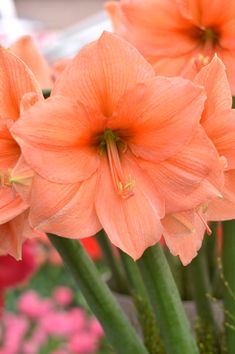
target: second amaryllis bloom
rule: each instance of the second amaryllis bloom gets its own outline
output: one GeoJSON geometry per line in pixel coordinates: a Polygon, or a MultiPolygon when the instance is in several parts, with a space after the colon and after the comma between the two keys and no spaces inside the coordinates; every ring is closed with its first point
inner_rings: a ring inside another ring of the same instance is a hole
{"type": "MultiPolygon", "coordinates": [[[[61,236],[76,238],[91,236],[103,228],[112,242],[135,259],[139,258],[146,248],[160,241],[163,229],[161,222],[166,210],[171,213],[196,207],[205,201],[218,196],[223,182],[223,169],[217,152],[205,133],[199,122],[204,106],[205,96],[202,88],[185,79],[156,77],[153,69],[138,52],[135,48],[115,35],[105,32],[99,40],[88,45],[77,55],[58,80],[49,99],[37,103],[22,115],[11,131],[21,148],[24,158],[35,173],[31,195],[30,222],[41,231],[55,233],[61,236]]],[[[13,173],[20,175],[20,168],[13,173]]]]}

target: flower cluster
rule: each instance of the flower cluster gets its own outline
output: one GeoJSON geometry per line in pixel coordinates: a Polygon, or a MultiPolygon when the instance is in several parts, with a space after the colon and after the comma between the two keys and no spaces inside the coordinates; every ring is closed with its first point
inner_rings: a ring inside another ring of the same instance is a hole
{"type": "MultiPolygon", "coordinates": [[[[0,48],[0,76],[2,84],[0,88],[0,169],[1,173],[0,204],[0,250],[2,254],[9,253],[19,258],[22,241],[38,231],[51,233],[70,238],[84,238],[94,235],[103,228],[113,244],[137,260],[147,248],[160,241],[162,235],[172,253],[179,256],[184,264],[189,263],[200,248],[205,230],[210,233],[208,221],[234,218],[235,139],[234,118],[230,88],[222,61],[216,56],[189,79],[174,77],[157,76],[152,65],[130,44],[114,34],[106,32],[99,39],[83,48],[58,76],[53,86],[51,96],[44,100],[39,84],[27,66],[10,51],[0,48]]],[[[140,24],[135,32],[135,20],[141,16],[140,2],[123,1],[119,5],[111,3],[107,7],[113,15],[115,26],[129,33],[128,26],[131,22],[133,36],[143,36],[140,24]],[[134,4],[130,12],[134,17],[128,18],[128,9],[134,4]],[[124,21],[125,13],[129,20],[124,21]]],[[[189,8],[180,7],[185,17],[182,21],[178,12],[177,18],[188,28],[189,8]]],[[[202,33],[209,33],[210,26],[202,33]]]]}
{"type": "Polygon", "coordinates": [[[5,354],[38,354],[43,350],[52,354],[63,354],[67,353],[76,354],[93,354],[98,350],[100,342],[103,336],[103,331],[99,323],[94,317],[88,318],[84,310],[80,308],[76,308],[72,307],[73,295],[70,288],[62,287],[57,287],[51,298],[43,298],[36,292],[31,290],[22,294],[17,303],[18,313],[6,312],[2,319],[0,337],[0,353],[5,354]],[[54,345],[50,349],[50,343],[54,345]]]}

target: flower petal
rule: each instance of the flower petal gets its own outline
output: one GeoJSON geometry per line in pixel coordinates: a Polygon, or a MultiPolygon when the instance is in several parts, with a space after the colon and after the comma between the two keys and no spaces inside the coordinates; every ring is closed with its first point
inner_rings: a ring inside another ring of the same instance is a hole
{"type": "Polygon", "coordinates": [[[32,225],[41,231],[54,233],[60,236],[71,238],[79,238],[91,236],[98,232],[102,228],[97,217],[94,206],[94,198],[97,178],[95,173],[91,178],[82,183],[78,184],[67,185],[52,183],[45,180],[39,176],[35,176],[33,183],[31,205],[29,218],[32,225]],[[42,206],[40,199],[43,195],[44,202],[42,206]]]}
{"type": "Polygon", "coordinates": [[[52,95],[60,95],[75,97],[86,106],[91,107],[98,112],[102,112],[104,115],[109,117],[113,112],[119,100],[123,94],[137,83],[154,76],[154,72],[152,68],[138,52],[134,47],[115,35],[105,31],[98,41],[94,42],[83,48],[71,63],[66,68],[56,83],[52,95]]]}
{"type": "Polygon", "coordinates": [[[223,194],[223,198],[219,198],[212,200],[210,204],[209,205],[208,212],[208,216],[209,220],[216,220],[214,221],[226,220],[235,219],[235,170],[230,170],[225,172],[225,179],[223,191],[222,196],[223,194]]]}
{"type": "Polygon", "coordinates": [[[192,50],[195,46],[195,40],[186,34],[192,28],[192,24],[180,14],[176,1],[166,0],[148,0],[146,3],[140,0],[134,1],[123,0],[118,3],[111,1],[106,4],[106,9],[112,20],[115,31],[120,35],[129,41],[139,49],[142,54],[146,56],[151,55],[164,55],[169,56],[182,54],[192,50]]]}
{"type": "Polygon", "coordinates": [[[1,84],[0,89],[0,117],[3,119],[11,119],[15,120],[19,117],[20,107],[20,103],[22,96],[26,93],[31,92],[35,92],[38,96],[39,99],[42,98],[41,90],[36,80],[31,72],[23,62],[8,50],[6,50],[2,47],[0,47],[0,80],[1,84]]]}
{"type": "Polygon", "coordinates": [[[162,162],[157,165],[144,161],[138,161],[141,165],[150,175],[158,187],[159,191],[165,199],[166,203],[166,213],[174,213],[185,210],[191,209],[208,200],[219,196],[223,185],[223,174],[224,166],[218,155],[216,150],[202,128],[199,128],[192,140],[183,150],[167,160],[162,162]]]}
{"type": "Polygon", "coordinates": [[[0,175],[4,173],[7,173],[9,169],[13,168],[18,159],[20,155],[20,149],[19,147],[11,135],[8,128],[7,123],[7,122],[0,121],[0,175]]]}
{"type": "Polygon", "coordinates": [[[103,155],[100,174],[99,183],[97,187],[97,194],[95,203],[97,214],[102,225],[109,238],[114,245],[118,247],[131,256],[135,260],[141,256],[145,249],[159,241],[162,234],[162,229],[159,218],[162,217],[164,210],[163,202],[149,177],[137,166],[133,159],[124,157],[121,163],[124,171],[133,178],[135,183],[133,191],[134,195],[129,198],[124,200],[117,193],[113,183],[107,159],[103,155]]]}
{"type": "Polygon", "coordinates": [[[17,163],[13,169],[10,176],[11,178],[11,183],[13,183],[14,189],[21,197],[25,202],[29,204],[30,203],[30,199],[32,183],[34,175],[34,172],[26,162],[22,155],[21,155],[17,163]]]}
{"type": "Polygon", "coordinates": [[[137,86],[126,94],[121,101],[116,114],[109,122],[109,128],[116,130],[126,130],[126,140],[133,153],[137,156],[157,162],[165,160],[182,149],[192,138],[197,128],[204,105],[205,97],[201,88],[194,86],[190,81],[180,78],[169,78],[157,77],[137,86]]]}
{"type": "Polygon", "coordinates": [[[191,210],[186,212],[182,212],[178,214],[169,214],[162,220],[162,224],[164,228],[163,234],[166,244],[174,256],[179,256],[183,265],[189,264],[196,255],[202,244],[205,228],[193,210],[191,210]],[[189,225],[187,228],[187,224],[191,225],[195,228],[191,230],[189,225]]]}
{"type": "Polygon", "coordinates": [[[0,255],[4,255],[9,254],[18,260],[21,259],[22,245],[23,242],[25,238],[24,232],[25,224],[26,222],[27,224],[27,220],[25,216],[25,213],[22,213],[10,221],[1,225],[0,226],[0,255]]]}
{"type": "Polygon", "coordinates": [[[218,45],[217,49],[217,53],[219,57],[223,62],[226,68],[226,72],[230,85],[232,93],[232,95],[235,95],[235,69],[234,65],[235,57],[235,50],[228,50],[224,48],[220,48],[218,45]]]}
{"type": "Polygon", "coordinates": [[[34,41],[31,36],[24,36],[19,38],[16,42],[13,43],[10,49],[17,56],[28,66],[35,76],[39,83],[42,88],[51,88],[53,84],[52,77],[52,71],[49,66],[45,59],[41,54],[34,41]]]}
{"type": "Polygon", "coordinates": [[[90,116],[83,106],[68,98],[62,97],[53,97],[32,106],[14,125],[11,130],[16,140],[20,146],[25,159],[32,169],[42,176],[50,181],[60,183],[75,183],[87,178],[98,168],[100,160],[97,148],[93,146],[90,140],[93,133],[92,129],[100,126],[100,120],[90,116]]]}
{"type": "MultiPolygon", "coordinates": [[[[201,121],[204,127],[204,123],[209,119],[211,115],[217,113],[218,117],[215,119],[223,120],[223,113],[231,109],[232,105],[232,97],[230,88],[225,71],[224,63],[215,55],[211,62],[200,70],[200,71],[196,76],[194,80],[196,84],[204,86],[207,95],[207,99],[205,103],[205,107],[201,121]]],[[[206,125],[205,128],[208,134],[210,133],[206,125]]]]}
{"type": "Polygon", "coordinates": [[[18,194],[10,187],[1,187],[0,190],[0,224],[3,224],[11,220],[23,212],[28,208],[28,204],[24,202],[18,194]]]}

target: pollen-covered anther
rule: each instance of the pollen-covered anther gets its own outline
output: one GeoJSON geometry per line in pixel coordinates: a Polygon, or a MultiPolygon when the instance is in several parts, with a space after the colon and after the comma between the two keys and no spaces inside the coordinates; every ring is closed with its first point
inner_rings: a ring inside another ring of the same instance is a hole
{"type": "Polygon", "coordinates": [[[120,196],[124,199],[127,199],[134,195],[133,189],[134,187],[134,180],[129,176],[128,182],[124,185],[123,184],[121,181],[118,183],[118,187],[120,196]]]}
{"type": "Polygon", "coordinates": [[[0,172],[0,187],[7,187],[11,186],[10,175],[11,171],[10,170],[6,173],[7,172],[0,172]]]}
{"type": "Polygon", "coordinates": [[[191,59],[191,63],[195,65],[198,72],[199,71],[200,71],[202,67],[203,67],[209,63],[209,58],[210,60],[209,56],[204,56],[204,55],[200,53],[195,57],[194,57],[191,59]]]}

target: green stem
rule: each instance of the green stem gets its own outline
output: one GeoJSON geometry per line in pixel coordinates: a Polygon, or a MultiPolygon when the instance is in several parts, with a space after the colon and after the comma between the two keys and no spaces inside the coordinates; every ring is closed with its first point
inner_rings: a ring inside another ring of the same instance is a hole
{"type": "Polygon", "coordinates": [[[155,316],[154,315],[152,306],[150,301],[140,272],[137,264],[124,252],[120,251],[121,258],[125,269],[129,285],[129,289],[136,307],[140,324],[143,332],[144,340],[145,344],[147,348],[151,354],[160,354],[164,353],[162,340],[160,335],[155,316]]]}
{"type": "Polygon", "coordinates": [[[234,354],[235,348],[235,331],[234,327],[235,323],[231,316],[235,316],[235,220],[222,222],[223,232],[222,255],[222,279],[224,284],[223,297],[225,313],[225,333],[227,345],[228,354],[234,354]]]}
{"type": "Polygon", "coordinates": [[[218,353],[218,330],[215,323],[211,301],[207,295],[211,295],[212,291],[209,277],[207,264],[205,254],[206,248],[202,247],[197,257],[193,260],[189,266],[189,268],[191,275],[193,294],[194,299],[196,303],[197,312],[199,319],[197,330],[198,340],[204,348],[206,348],[207,352],[218,353]]]}
{"type": "Polygon", "coordinates": [[[112,247],[103,230],[96,234],[96,239],[99,244],[107,264],[111,270],[112,274],[112,288],[116,291],[122,293],[127,293],[127,286],[126,281],[125,279],[119,263],[113,252],[112,247]]]}
{"type": "Polygon", "coordinates": [[[185,313],[179,294],[178,290],[161,246],[158,244],[147,249],[141,258],[138,262],[141,271],[155,311],[165,345],[166,353],[169,354],[198,354],[199,352],[191,332],[190,326],[185,313]]]}
{"type": "Polygon", "coordinates": [[[148,352],[130,324],[120,307],[115,300],[106,284],[101,278],[99,273],[94,264],[87,254],[79,241],[64,238],[49,234],[48,236],[50,240],[59,253],[80,287],[85,297],[88,304],[102,325],[109,341],[117,354],[123,354],[123,350],[129,354],[148,354],[148,352]]]}

